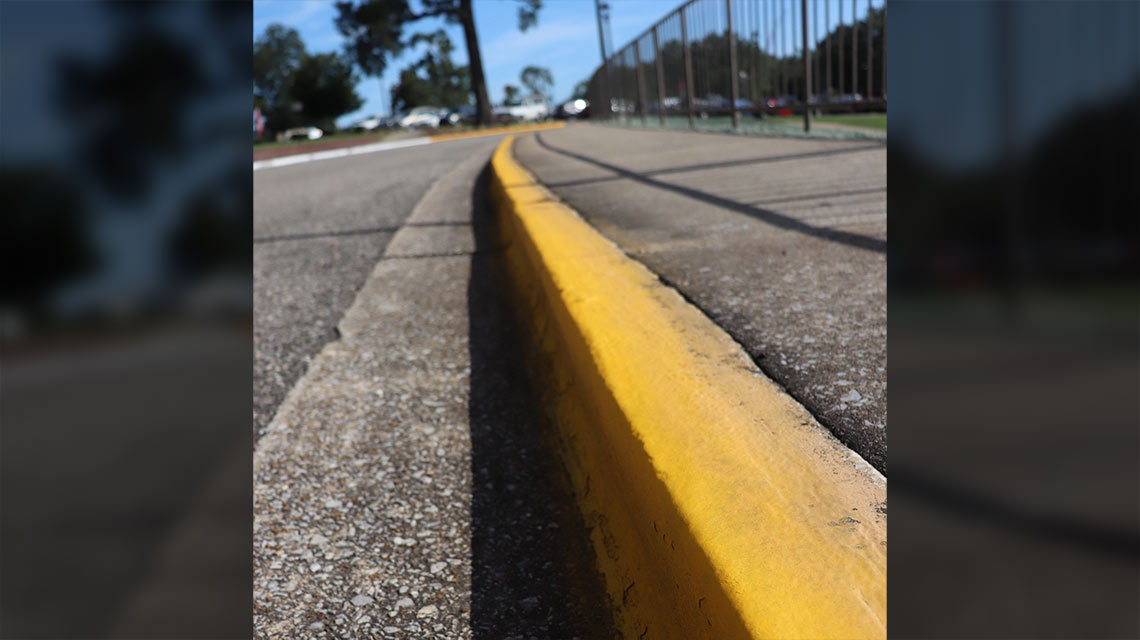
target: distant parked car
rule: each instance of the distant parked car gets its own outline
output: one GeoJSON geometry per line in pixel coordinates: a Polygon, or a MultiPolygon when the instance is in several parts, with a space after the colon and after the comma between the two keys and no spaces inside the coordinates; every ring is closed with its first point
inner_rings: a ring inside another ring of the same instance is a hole
{"type": "Polygon", "coordinates": [[[455,126],[453,125],[464,124],[474,124],[477,119],[475,107],[469,105],[455,109],[447,110],[440,123],[455,126]]]}
{"type": "Polygon", "coordinates": [[[422,106],[416,107],[399,119],[399,126],[406,128],[439,128],[441,120],[440,109],[439,107],[422,106]]]}
{"type": "Polygon", "coordinates": [[[289,129],[283,132],[282,136],[284,140],[288,141],[295,140],[316,140],[321,138],[325,134],[322,130],[314,126],[302,127],[289,129]]]}
{"type": "Polygon", "coordinates": [[[589,101],[582,99],[573,99],[560,104],[555,111],[555,117],[561,119],[585,118],[589,117],[589,101]]]}
{"type": "Polygon", "coordinates": [[[666,112],[682,110],[685,106],[681,97],[666,97],[663,102],[660,103],[656,100],[648,101],[647,106],[650,113],[660,113],[660,105],[663,105],[664,109],[666,112]]]}
{"type": "Polygon", "coordinates": [[[378,114],[359,121],[351,125],[348,130],[352,131],[363,132],[376,130],[382,126],[384,119],[378,114]]]}
{"type": "Polygon", "coordinates": [[[497,121],[514,121],[535,122],[548,119],[550,115],[550,110],[545,97],[537,94],[525,98],[520,101],[506,102],[500,107],[493,110],[497,121]]]}
{"type": "Polygon", "coordinates": [[[613,113],[633,113],[636,111],[636,107],[633,101],[617,98],[612,98],[610,101],[610,111],[613,113]]]}
{"type": "Polygon", "coordinates": [[[791,106],[800,103],[797,97],[793,95],[784,95],[782,96],[778,96],[771,98],[766,101],[766,106],[771,108],[791,106]]]}
{"type": "Polygon", "coordinates": [[[693,107],[698,110],[721,110],[730,108],[731,103],[729,99],[723,96],[716,94],[712,94],[702,97],[693,97],[693,107]]]}

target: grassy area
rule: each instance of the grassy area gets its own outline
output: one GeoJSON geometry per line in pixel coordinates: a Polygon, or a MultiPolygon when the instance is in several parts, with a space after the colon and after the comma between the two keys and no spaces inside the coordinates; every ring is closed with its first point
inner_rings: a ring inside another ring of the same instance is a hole
{"type": "MultiPolygon", "coordinates": [[[[811,121],[823,124],[835,124],[845,126],[877,130],[885,132],[887,128],[887,113],[850,113],[848,114],[822,115],[813,117],[811,121]]],[[[802,122],[802,115],[794,116],[773,116],[772,119],[802,122]]]]}
{"type": "Polygon", "coordinates": [[[887,113],[868,113],[862,114],[821,115],[816,120],[822,123],[832,123],[850,126],[867,128],[884,131],[887,130],[887,113]]]}

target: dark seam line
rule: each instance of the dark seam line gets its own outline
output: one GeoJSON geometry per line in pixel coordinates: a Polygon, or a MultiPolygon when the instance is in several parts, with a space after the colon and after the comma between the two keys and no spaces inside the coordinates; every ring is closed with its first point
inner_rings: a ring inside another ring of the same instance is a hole
{"type": "MultiPolygon", "coordinates": [[[[882,148],[881,144],[880,145],[862,146],[844,149],[835,149],[780,156],[775,156],[737,160],[652,170],[639,174],[643,176],[654,176],[740,166],[755,164],[773,163],[786,161],[843,154],[882,148]]],[[[617,180],[622,178],[614,176],[606,176],[559,183],[553,183],[547,186],[554,187],[562,187],[575,186],[617,180]]]]}
{"type": "Polygon", "coordinates": [[[436,222],[426,222],[410,223],[403,225],[406,227],[454,227],[471,226],[471,222],[451,221],[438,221],[436,222]]]}
{"type": "Polygon", "coordinates": [[[399,230],[399,227],[379,227],[377,228],[332,231],[312,233],[290,234],[263,237],[259,238],[255,237],[253,241],[256,244],[292,240],[318,239],[342,236],[365,235],[383,233],[394,233],[399,230]]]}
{"type": "Polygon", "coordinates": [[[450,252],[401,255],[385,255],[380,260],[393,260],[416,259],[432,258],[451,257],[469,257],[502,252],[505,248],[493,248],[464,252],[450,252]]]}
{"type": "Polygon", "coordinates": [[[1140,556],[1140,537],[1134,531],[1081,521],[1071,516],[1022,506],[937,479],[936,477],[906,466],[901,467],[896,463],[892,468],[890,490],[967,518],[988,522],[1024,532],[1036,537],[1074,545],[1111,554],[1135,559],[1140,556]]]}
{"type": "Polygon", "coordinates": [[[656,180],[637,173],[572,152],[550,146],[539,133],[534,138],[541,146],[550,151],[600,167],[641,183],[682,194],[688,197],[745,214],[776,227],[797,232],[835,242],[880,253],[886,253],[886,242],[876,238],[835,229],[816,227],[797,219],[765,209],[751,206],[693,189],[656,180]]]}
{"type": "Polygon", "coordinates": [[[470,222],[457,222],[441,221],[437,222],[407,223],[401,227],[382,227],[366,229],[344,230],[313,233],[291,234],[285,234],[277,236],[269,236],[253,239],[254,244],[293,240],[317,239],[342,236],[364,235],[380,233],[395,233],[402,227],[453,227],[470,226],[470,222]]]}

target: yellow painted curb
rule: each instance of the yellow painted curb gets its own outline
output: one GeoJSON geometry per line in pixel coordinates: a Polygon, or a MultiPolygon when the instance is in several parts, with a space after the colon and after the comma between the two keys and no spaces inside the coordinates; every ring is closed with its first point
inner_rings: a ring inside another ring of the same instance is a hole
{"type": "Polygon", "coordinates": [[[629,638],[774,638],[778,639],[883,638],[886,634],[886,482],[882,475],[837,441],[799,405],[759,371],[727,334],[639,263],[631,259],[540,185],[512,158],[512,138],[505,139],[492,158],[489,187],[514,302],[533,341],[544,400],[557,427],[557,439],[593,540],[619,629],[629,638]]]}
{"type": "Polygon", "coordinates": [[[489,128],[455,133],[437,134],[429,137],[432,142],[437,142],[458,139],[481,137],[506,133],[522,133],[561,128],[565,127],[567,123],[560,121],[527,125],[515,125],[489,128]]]}

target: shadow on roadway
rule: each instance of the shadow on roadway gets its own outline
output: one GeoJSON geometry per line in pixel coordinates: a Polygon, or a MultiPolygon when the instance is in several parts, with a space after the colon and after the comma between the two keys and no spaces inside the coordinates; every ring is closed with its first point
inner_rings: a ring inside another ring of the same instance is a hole
{"type": "Polygon", "coordinates": [[[512,636],[551,638],[615,638],[609,601],[595,563],[593,550],[566,473],[547,435],[549,427],[534,399],[538,396],[529,385],[520,335],[503,290],[504,276],[500,262],[502,248],[495,246],[493,223],[483,204],[487,174],[484,170],[473,193],[473,225],[476,243],[468,292],[470,372],[469,420],[472,449],[472,532],[471,621],[474,638],[498,640],[512,636]]]}

